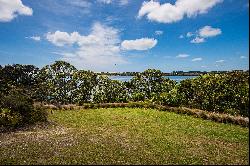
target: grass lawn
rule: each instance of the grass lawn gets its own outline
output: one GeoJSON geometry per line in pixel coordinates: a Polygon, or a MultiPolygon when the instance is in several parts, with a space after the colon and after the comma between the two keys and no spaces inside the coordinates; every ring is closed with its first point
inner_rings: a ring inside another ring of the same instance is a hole
{"type": "Polygon", "coordinates": [[[248,164],[249,146],[248,135],[249,129],[234,125],[218,123],[193,117],[186,115],[179,115],[174,113],[157,111],[150,109],[112,108],[107,109],[99,109],[56,111],[49,115],[50,124],[44,124],[36,125],[27,129],[9,133],[0,133],[0,164],[99,164],[248,164]]]}

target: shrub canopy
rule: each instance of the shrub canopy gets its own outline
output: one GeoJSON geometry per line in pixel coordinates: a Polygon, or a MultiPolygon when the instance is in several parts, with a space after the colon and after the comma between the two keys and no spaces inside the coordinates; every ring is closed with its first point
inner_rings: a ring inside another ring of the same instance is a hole
{"type": "Polygon", "coordinates": [[[55,104],[70,104],[97,103],[126,102],[135,101],[148,101],[171,106],[185,106],[207,110],[208,111],[223,112],[248,116],[249,104],[249,72],[234,72],[222,74],[207,74],[199,76],[193,79],[184,80],[177,84],[175,81],[165,78],[160,70],[153,69],[149,69],[141,73],[137,73],[130,81],[124,82],[112,80],[106,76],[98,75],[91,71],[78,70],[72,65],[63,61],[56,61],[55,63],[44,67],[40,70],[36,67],[31,65],[8,65],[0,68],[0,97],[7,94],[10,89],[17,88],[22,89],[22,91],[32,97],[33,101],[37,101],[55,104]]]}

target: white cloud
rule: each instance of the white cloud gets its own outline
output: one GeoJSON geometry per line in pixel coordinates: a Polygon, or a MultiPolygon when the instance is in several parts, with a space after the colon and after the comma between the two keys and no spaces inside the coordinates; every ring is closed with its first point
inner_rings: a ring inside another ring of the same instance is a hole
{"type": "Polygon", "coordinates": [[[186,38],[187,36],[188,38],[193,36],[194,34],[191,32],[189,32],[186,34],[186,38]]]}
{"type": "Polygon", "coordinates": [[[82,68],[90,69],[95,71],[98,70],[104,70],[108,67],[110,68],[116,64],[123,64],[128,63],[122,55],[121,56],[119,31],[115,28],[106,26],[99,23],[95,23],[92,28],[90,34],[86,36],[81,35],[77,32],[70,33],[57,31],[54,33],[48,33],[47,36],[48,41],[58,46],[60,46],[76,44],[77,48],[74,47],[75,50],[71,52],[61,52],[56,54],[63,55],[62,60],[70,62],[76,66],[82,68]]]}
{"type": "Polygon", "coordinates": [[[121,44],[122,49],[125,50],[147,50],[152,48],[157,44],[157,40],[156,39],[146,38],[140,38],[142,39],[130,40],[124,40],[121,44]]]}
{"type": "Polygon", "coordinates": [[[158,30],[154,32],[156,33],[154,34],[158,35],[162,35],[164,32],[160,30],[158,30]]]}
{"type": "Polygon", "coordinates": [[[224,60],[220,60],[216,61],[216,63],[222,63],[226,61],[224,60]]]}
{"type": "Polygon", "coordinates": [[[24,15],[31,16],[33,14],[33,10],[29,7],[24,5],[23,4],[21,0],[0,0],[0,22],[8,22],[12,20],[18,16],[19,15],[24,15]]]}
{"type": "Polygon", "coordinates": [[[179,36],[180,40],[181,39],[185,37],[182,35],[179,36]]]}
{"type": "Polygon", "coordinates": [[[84,8],[89,8],[91,5],[91,3],[85,0],[67,0],[67,3],[73,6],[84,8]]]}
{"type": "Polygon", "coordinates": [[[192,59],[193,62],[198,61],[202,61],[202,58],[198,57],[200,58],[196,58],[192,59]]]}
{"type": "Polygon", "coordinates": [[[129,2],[129,0],[120,0],[120,5],[127,5],[129,2]]]}
{"type": "Polygon", "coordinates": [[[112,3],[112,0],[97,0],[102,3],[108,4],[112,3]]]}
{"type": "Polygon", "coordinates": [[[46,35],[47,40],[56,45],[57,46],[71,45],[72,44],[78,41],[80,38],[81,37],[78,32],[73,32],[70,34],[69,34],[66,32],[57,31],[54,33],[48,32],[46,35]]]}
{"type": "MultiPolygon", "coordinates": [[[[116,1],[113,0],[98,0],[98,2],[106,4],[110,4],[116,1]]],[[[119,5],[124,6],[122,5],[127,5],[129,2],[129,0],[119,0],[119,5]]]]}
{"type": "Polygon", "coordinates": [[[32,39],[36,41],[40,41],[41,39],[41,37],[39,36],[32,36],[30,37],[25,37],[31,39],[32,39]]]}
{"type": "Polygon", "coordinates": [[[62,52],[50,52],[57,55],[61,55],[65,58],[72,58],[76,57],[76,54],[72,53],[62,52]]]}
{"type": "Polygon", "coordinates": [[[205,42],[204,38],[196,37],[189,42],[193,43],[197,43],[196,44],[205,42]]]}
{"type": "Polygon", "coordinates": [[[240,56],[240,59],[246,59],[248,57],[244,56],[240,56]]]}
{"type": "Polygon", "coordinates": [[[130,54],[132,55],[128,55],[127,57],[132,58],[141,58],[145,57],[145,54],[130,54]]]}
{"type": "Polygon", "coordinates": [[[159,4],[161,3],[153,0],[149,0],[151,1],[144,1],[138,13],[138,18],[140,18],[146,15],[147,19],[158,22],[163,23],[171,23],[176,22],[181,20],[186,16],[190,18],[190,17],[194,17],[199,14],[203,14],[208,12],[209,8],[210,9],[217,4],[223,1],[224,0],[177,0],[174,5],[173,5],[169,3],[159,4]]]}
{"type": "Polygon", "coordinates": [[[180,54],[175,57],[177,58],[186,58],[190,56],[191,55],[185,54],[180,54]]]}
{"type": "Polygon", "coordinates": [[[221,34],[222,33],[221,29],[217,28],[214,28],[210,26],[204,26],[194,33],[193,32],[189,32],[187,33],[187,37],[190,37],[195,36],[195,38],[194,38],[189,42],[194,43],[201,43],[205,42],[205,38],[214,37],[221,34]]]}
{"type": "Polygon", "coordinates": [[[221,29],[217,28],[213,28],[210,26],[204,26],[203,28],[199,29],[199,36],[203,37],[204,38],[213,37],[221,34],[221,32],[222,34],[221,29]]]}

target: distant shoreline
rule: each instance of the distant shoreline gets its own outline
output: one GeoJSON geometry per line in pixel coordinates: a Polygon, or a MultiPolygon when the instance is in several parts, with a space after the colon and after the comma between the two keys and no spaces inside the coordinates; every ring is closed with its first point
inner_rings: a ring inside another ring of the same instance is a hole
{"type": "MultiPolygon", "coordinates": [[[[191,71],[187,72],[179,71],[174,71],[170,73],[162,73],[163,76],[198,76],[206,74],[221,74],[225,73],[240,72],[249,72],[249,70],[243,71],[245,70],[234,70],[230,71],[213,71],[209,72],[203,71],[191,71]]],[[[99,75],[116,76],[135,76],[139,73],[141,72],[123,72],[119,73],[111,72],[97,72],[95,73],[99,75]]]]}

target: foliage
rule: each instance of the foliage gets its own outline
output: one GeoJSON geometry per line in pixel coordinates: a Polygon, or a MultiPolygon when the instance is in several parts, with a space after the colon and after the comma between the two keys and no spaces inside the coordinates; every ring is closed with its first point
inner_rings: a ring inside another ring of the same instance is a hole
{"type": "Polygon", "coordinates": [[[160,94],[159,98],[160,99],[156,102],[162,105],[175,106],[180,106],[181,104],[181,99],[184,98],[180,95],[183,95],[177,91],[179,90],[176,88],[180,85],[176,85],[173,89],[168,92],[164,92],[160,94]]]}
{"type": "Polygon", "coordinates": [[[74,72],[72,79],[73,79],[73,91],[72,89],[73,102],[76,103],[80,104],[85,103],[90,101],[95,87],[96,87],[97,83],[97,75],[91,71],[87,71],[81,70],[80,71],[74,72]]]}
{"type": "Polygon", "coordinates": [[[21,113],[11,111],[10,109],[6,108],[1,108],[0,111],[0,126],[11,127],[15,127],[20,124],[21,120],[22,122],[22,118],[20,114],[21,113]]]}
{"type": "Polygon", "coordinates": [[[37,67],[30,65],[7,65],[3,67],[0,66],[0,97],[7,95],[10,89],[20,89],[22,92],[31,97],[36,101],[55,104],[55,105],[68,104],[99,103],[119,102],[144,101],[171,106],[185,106],[193,108],[203,109],[208,111],[223,112],[236,115],[248,116],[249,106],[249,72],[234,72],[222,74],[206,74],[193,79],[184,80],[177,84],[176,82],[164,77],[160,70],[152,69],[148,69],[141,73],[136,72],[134,77],[130,81],[126,82],[116,81],[90,71],[78,70],[69,63],[62,61],[56,61],[55,63],[44,67],[39,71],[37,67]]]}
{"type": "Polygon", "coordinates": [[[37,84],[36,76],[38,71],[38,68],[32,65],[25,65],[15,64],[13,65],[7,65],[3,67],[0,67],[0,93],[8,93],[8,91],[14,87],[24,90],[26,94],[33,95],[33,90],[34,88],[37,84]]]}
{"type": "Polygon", "coordinates": [[[39,121],[45,121],[47,117],[46,111],[43,109],[34,109],[33,106],[33,100],[21,91],[17,89],[13,89],[6,95],[1,97],[0,102],[0,111],[1,117],[0,115],[1,126],[14,127],[16,127],[25,124],[33,123],[39,121]]]}
{"type": "Polygon", "coordinates": [[[128,92],[127,92],[125,84],[123,82],[115,80],[112,80],[105,76],[99,76],[97,85],[95,88],[93,96],[93,101],[96,103],[102,103],[123,102],[127,102],[128,100],[128,92]]]}
{"type": "Polygon", "coordinates": [[[48,101],[52,103],[59,104],[71,103],[73,102],[73,98],[72,94],[73,88],[74,83],[72,78],[74,73],[76,70],[76,68],[70,64],[66,62],[62,61],[56,61],[54,64],[45,66],[39,73],[38,78],[40,84],[36,92],[36,95],[39,101],[48,101]]]}
{"type": "Polygon", "coordinates": [[[227,112],[233,114],[239,114],[244,116],[248,116],[249,102],[249,73],[242,73],[235,72],[227,74],[208,74],[201,76],[194,79],[187,80],[183,80],[177,88],[177,93],[179,94],[180,104],[183,105],[190,106],[194,108],[198,108],[210,111],[223,112],[227,112]]]}
{"type": "Polygon", "coordinates": [[[163,75],[163,73],[159,70],[153,69],[149,69],[141,73],[139,73],[134,77],[133,77],[131,81],[131,85],[132,99],[135,101],[143,101],[146,99],[150,99],[153,101],[158,101],[161,93],[166,92],[168,93],[174,86],[175,84],[176,83],[168,78],[164,78],[163,75]]]}

